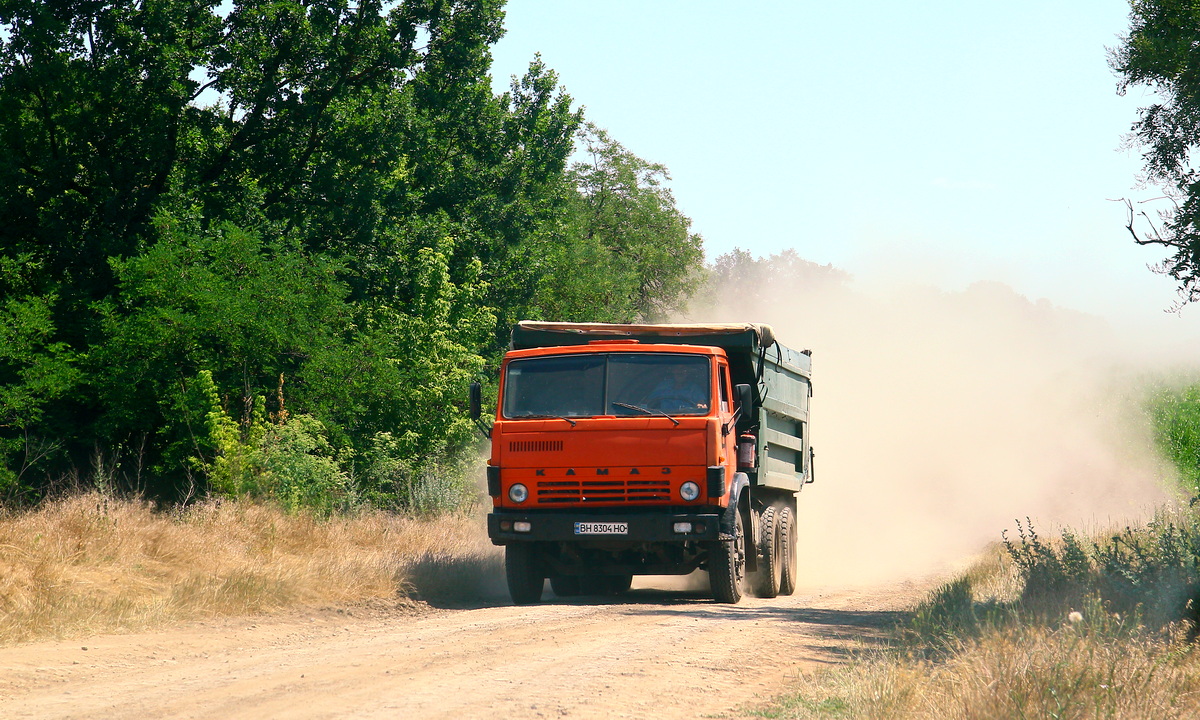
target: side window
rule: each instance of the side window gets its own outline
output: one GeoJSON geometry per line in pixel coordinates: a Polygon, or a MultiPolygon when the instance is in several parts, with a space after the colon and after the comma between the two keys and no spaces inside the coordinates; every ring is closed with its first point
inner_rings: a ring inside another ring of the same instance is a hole
{"type": "Polygon", "coordinates": [[[722,364],[719,371],[720,391],[720,412],[725,413],[730,412],[730,400],[728,380],[728,368],[722,364]]]}

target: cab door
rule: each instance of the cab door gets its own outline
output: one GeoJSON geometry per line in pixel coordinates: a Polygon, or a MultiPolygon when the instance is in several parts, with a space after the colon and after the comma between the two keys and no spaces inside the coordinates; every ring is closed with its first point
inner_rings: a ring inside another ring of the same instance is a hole
{"type": "Polygon", "coordinates": [[[723,434],[721,441],[722,450],[721,454],[725,459],[727,477],[732,478],[737,469],[737,431],[733,420],[734,402],[730,380],[728,363],[721,361],[718,366],[718,401],[719,413],[723,434]]]}

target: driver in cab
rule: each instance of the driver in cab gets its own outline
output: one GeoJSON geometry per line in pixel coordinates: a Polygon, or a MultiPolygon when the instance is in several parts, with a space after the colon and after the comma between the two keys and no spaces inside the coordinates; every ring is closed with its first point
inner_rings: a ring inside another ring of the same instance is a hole
{"type": "Polygon", "coordinates": [[[646,407],[669,413],[674,412],[684,413],[708,410],[708,389],[705,382],[707,378],[693,369],[682,365],[672,365],[665,370],[666,376],[655,387],[647,397],[645,403],[646,407]]]}

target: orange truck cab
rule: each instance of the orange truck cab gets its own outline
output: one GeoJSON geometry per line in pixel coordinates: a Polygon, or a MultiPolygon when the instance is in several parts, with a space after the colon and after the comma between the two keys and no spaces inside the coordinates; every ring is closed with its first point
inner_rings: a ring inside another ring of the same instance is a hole
{"type": "MultiPolygon", "coordinates": [[[[769,326],[749,324],[695,325],[629,325],[525,322],[516,325],[502,365],[487,482],[494,509],[487,518],[490,539],[505,548],[509,593],[518,605],[539,602],[547,579],[556,595],[613,594],[628,590],[634,575],[686,574],[700,568],[708,572],[713,596],[721,602],[738,602],[745,588],[766,597],[792,593],[796,585],[795,538],[797,492],[813,478],[808,423],[812,356],[780,346],[769,326]]],[[[472,414],[480,416],[480,388],[472,386],[472,414]]]]}

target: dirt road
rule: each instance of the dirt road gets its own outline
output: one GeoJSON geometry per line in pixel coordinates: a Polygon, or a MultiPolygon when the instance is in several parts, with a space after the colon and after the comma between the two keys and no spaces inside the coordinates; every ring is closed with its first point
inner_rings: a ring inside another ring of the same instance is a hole
{"type": "Polygon", "coordinates": [[[780,694],[799,670],[841,661],[854,641],[872,638],[926,587],[910,585],[860,590],[809,591],[773,600],[746,599],[734,606],[717,604],[697,593],[638,588],[617,599],[559,600],[547,591],[547,603],[517,608],[498,596],[490,605],[451,609],[405,607],[319,611],[261,619],[209,623],[152,634],[100,636],[81,641],[41,643],[0,650],[0,718],[482,718],[657,718],[738,717],[737,708],[780,694]]]}

